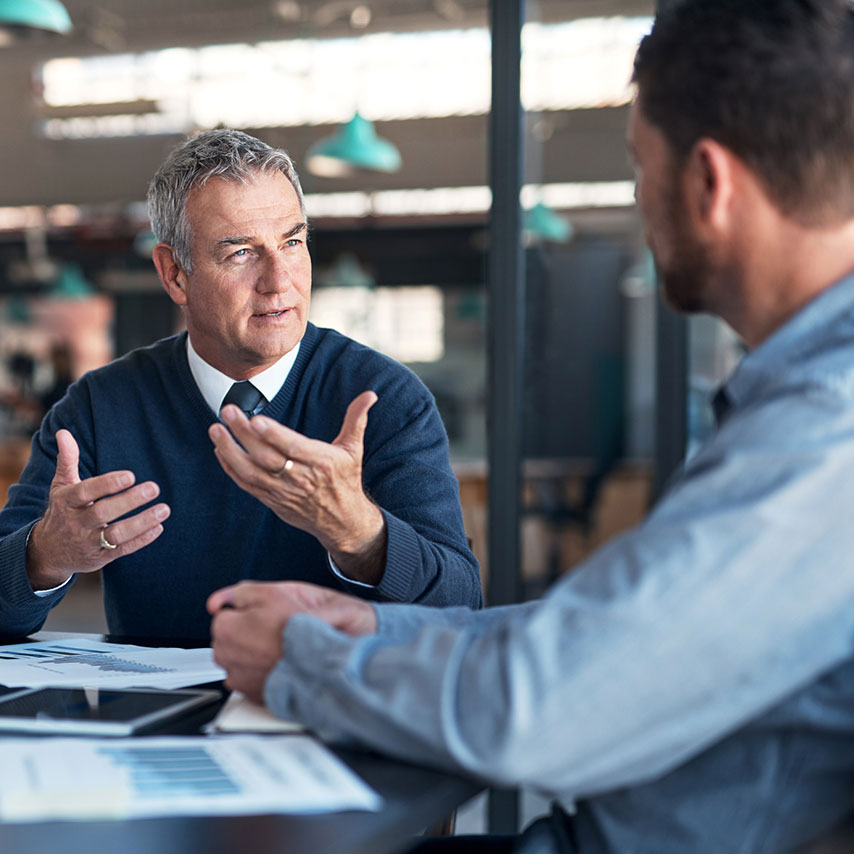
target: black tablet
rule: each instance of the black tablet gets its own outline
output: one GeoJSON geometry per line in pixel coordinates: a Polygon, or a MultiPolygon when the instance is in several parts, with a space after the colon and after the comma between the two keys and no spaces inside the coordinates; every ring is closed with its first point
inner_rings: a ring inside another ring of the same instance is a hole
{"type": "Polygon", "coordinates": [[[74,688],[50,687],[35,689],[23,689],[0,697],[0,732],[15,732],[125,736],[156,726],[196,708],[221,700],[221,695],[214,691],[186,690],[74,688]]]}

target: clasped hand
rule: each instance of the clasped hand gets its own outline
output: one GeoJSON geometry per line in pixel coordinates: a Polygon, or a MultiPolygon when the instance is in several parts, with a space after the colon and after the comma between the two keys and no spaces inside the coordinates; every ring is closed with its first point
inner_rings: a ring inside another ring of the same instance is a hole
{"type": "Polygon", "coordinates": [[[63,584],[73,573],[99,570],[116,558],[131,554],[155,540],[163,531],[162,522],[171,514],[168,505],[160,503],[131,516],[127,515],[159,496],[159,486],[150,481],[134,486],[135,476],[131,471],[115,471],[82,480],[79,476],[79,448],[71,433],[63,428],[56,433],[58,451],[56,469],[50,488],[47,510],[33,528],[27,550],[27,570],[30,583],[34,590],[47,589],[63,584]],[[104,547],[101,542],[102,534],[106,542],[116,548],[104,547]]]}
{"type": "Polygon", "coordinates": [[[212,425],[209,432],[217,458],[225,471],[239,486],[260,500],[282,520],[315,536],[327,550],[341,570],[359,581],[376,584],[381,576],[385,552],[385,522],[379,509],[365,494],[362,483],[363,442],[369,411],[378,398],[374,392],[364,392],[352,401],[347,410],[341,430],[331,444],[308,438],[262,415],[248,419],[235,405],[223,407],[222,416],[231,432],[220,424],[212,425]]]}
{"type": "Polygon", "coordinates": [[[296,614],[308,614],[322,620],[345,634],[357,636],[375,632],[377,627],[376,612],[371,604],[339,592],[302,582],[243,582],[214,592],[208,599],[207,608],[212,617],[211,635],[215,661],[227,671],[226,686],[233,690],[239,690],[255,702],[263,703],[263,690],[267,677],[283,654],[282,633],[290,618],[296,614]]]}

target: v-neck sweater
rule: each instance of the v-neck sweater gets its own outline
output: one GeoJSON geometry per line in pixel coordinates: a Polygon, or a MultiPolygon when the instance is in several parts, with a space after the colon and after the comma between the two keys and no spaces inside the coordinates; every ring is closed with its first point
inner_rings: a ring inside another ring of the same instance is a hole
{"type": "Polygon", "coordinates": [[[228,478],[215,457],[207,430],[218,418],[205,401],[189,369],[184,332],[137,350],[82,377],[47,415],[33,439],[31,457],[0,516],[0,634],[25,634],[37,630],[68,587],[43,598],[34,595],[26,576],[26,543],[30,530],[43,513],[56,465],[56,430],[69,428],[80,447],[80,479],[115,470],[131,469],[138,483],[152,479],[172,512],[159,539],[139,551],[113,561],[101,571],[107,626],[112,634],[207,639],[210,627],[204,601],[212,591],[243,579],[308,581],[384,601],[479,607],[482,603],[478,565],[467,545],[459,503],[458,484],[449,463],[447,438],[432,395],[412,372],[395,361],[336,332],[309,324],[290,375],[262,413],[311,438],[331,442],[339,432],[348,403],[364,390],[375,390],[379,399],[370,412],[365,437],[363,480],[366,492],[384,513],[387,529],[387,555],[383,577],[376,589],[346,582],[332,572],[324,548],[313,536],[288,524],[228,478]]]}

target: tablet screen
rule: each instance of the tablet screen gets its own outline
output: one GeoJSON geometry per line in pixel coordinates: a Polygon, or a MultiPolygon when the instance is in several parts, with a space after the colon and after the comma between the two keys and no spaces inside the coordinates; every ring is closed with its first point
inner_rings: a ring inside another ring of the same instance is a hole
{"type": "Polygon", "coordinates": [[[0,729],[64,732],[94,732],[101,731],[117,734],[129,733],[173,717],[197,706],[217,700],[220,696],[215,692],[142,689],[45,688],[29,690],[0,699],[0,729]]]}

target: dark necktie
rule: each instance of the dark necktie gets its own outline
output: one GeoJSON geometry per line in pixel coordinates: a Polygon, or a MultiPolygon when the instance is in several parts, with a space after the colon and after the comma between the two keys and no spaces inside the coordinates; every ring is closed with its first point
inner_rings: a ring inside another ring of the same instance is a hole
{"type": "Polygon", "coordinates": [[[233,384],[224,399],[221,408],[228,404],[233,404],[238,406],[250,418],[261,402],[265,400],[264,396],[255,387],[250,381],[240,381],[233,384]]]}

